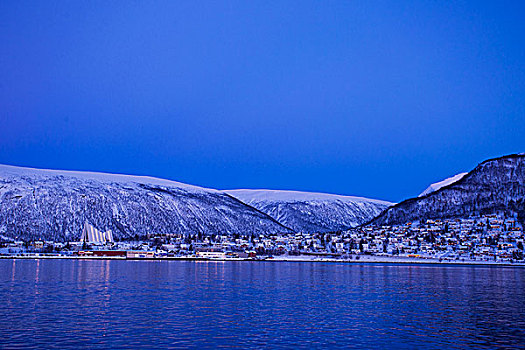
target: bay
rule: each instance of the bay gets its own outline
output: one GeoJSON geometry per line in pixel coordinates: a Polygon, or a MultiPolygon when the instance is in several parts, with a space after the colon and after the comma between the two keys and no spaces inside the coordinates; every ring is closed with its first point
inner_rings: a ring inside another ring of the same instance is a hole
{"type": "Polygon", "coordinates": [[[0,260],[0,348],[93,349],[150,348],[288,348],[363,348],[376,349],[415,348],[436,349],[525,348],[525,269],[508,267],[324,263],[286,262],[235,262],[77,260],[14,260],[0,260]]]}

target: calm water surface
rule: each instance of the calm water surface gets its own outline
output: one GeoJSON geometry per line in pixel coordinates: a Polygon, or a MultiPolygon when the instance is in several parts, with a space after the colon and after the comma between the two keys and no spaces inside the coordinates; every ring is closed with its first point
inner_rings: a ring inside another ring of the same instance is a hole
{"type": "Polygon", "coordinates": [[[524,268],[313,263],[209,262],[150,261],[0,260],[0,348],[158,348],[215,348],[219,347],[254,348],[435,348],[525,348],[525,272],[524,268]]]}

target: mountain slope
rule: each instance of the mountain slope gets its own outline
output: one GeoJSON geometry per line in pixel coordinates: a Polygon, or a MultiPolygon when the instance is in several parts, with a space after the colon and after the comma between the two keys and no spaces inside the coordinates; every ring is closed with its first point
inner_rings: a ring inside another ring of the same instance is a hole
{"type": "Polygon", "coordinates": [[[200,232],[205,234],[264,233],[286,232],[290,230],[267,215],[243,203],[220,191],[188,185],[172,181],[148,177],[94,173],[34,169],[0,165],[0,235],[29,239],[73,240],[78,238],[86,220],[101,230],[113,230],[115,237],[120,238],[157,233],[175,233],[194,234],[200,232]]]}
{"type": "Polygon", "coordinates": [[[320,193],[315,193],[292,191],[262,190],[227,190],[229,194],[267,214],[284,225],[300,232],[323,232],[345,230],[359,225],[371,219],[388,207],[392,203],[359,197],[354,197],[320,193]]]}
{"type": "Polygon", "coordinates": [[[481,163],[473,170],[457,181],[425,196],[406,200],[393,206],[369,223],[377,225],[396,224],[432,218],[440,218],[463,217],[488,213],[503,212],[510,214],[517,214],[519,219],[523,222],[525,218],[525,154],[506,156],[488,160],[481,163]]]}

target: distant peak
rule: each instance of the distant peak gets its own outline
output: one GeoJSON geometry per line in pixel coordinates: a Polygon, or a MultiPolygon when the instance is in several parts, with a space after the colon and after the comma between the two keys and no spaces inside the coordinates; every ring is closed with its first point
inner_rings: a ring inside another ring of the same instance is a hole
{"type": "Polygon", "coordinates": [[[447,186],[458,181],[464,177],[467,173],[468,172],[463,172],[438,182],[432,184],[425,189],[418,197],[422,197],[438,190],[443,187],[447,186]]]}
{"type": "Polygon", "coordinates": [[[316,201],[332,201],[339,200],[345,202],[371,202],[389,206],[393,204],[390,202],[380,200],[354,196],[350,196],[334,194],[314,192],[307,192],[291,190],[280,190],[258,189],[237,189],[233,190],[226,190],[225,192],[244,201],[252,202],[253,201],[282,202],[316,201]]]}

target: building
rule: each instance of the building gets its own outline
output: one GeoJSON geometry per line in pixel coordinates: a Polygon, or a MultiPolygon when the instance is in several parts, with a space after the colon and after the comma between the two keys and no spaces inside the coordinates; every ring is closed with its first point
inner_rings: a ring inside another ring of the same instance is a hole
{"type": "Polygon", "coordinates": [[[200,258],[209,259],[224,259],[227,257],[226,253],[222,251],[203,250],[201,251],[197,251],[196,253],[196,257],[200,258]]]}
{"type": "Polygon", "coordinates": [[[126,258],[129,259],[151,259],[155,257],[155,253],[152,251],[127,251],[126,254],[126,258]]]}
{"type": "Polygon", "coordinates": [[[100,231],[86,221],[83,229],[81,237],[81,241],[86,243],[101,244],[114,243],[113,235],[111,230],[104,232],[100,231]]]}
{"type": "Polygon", "coordinates": [[[94,250],[92,251],[80,251],[75,255],[86,257],[126,257],[126,251],[108,250],[94,250]]]}

